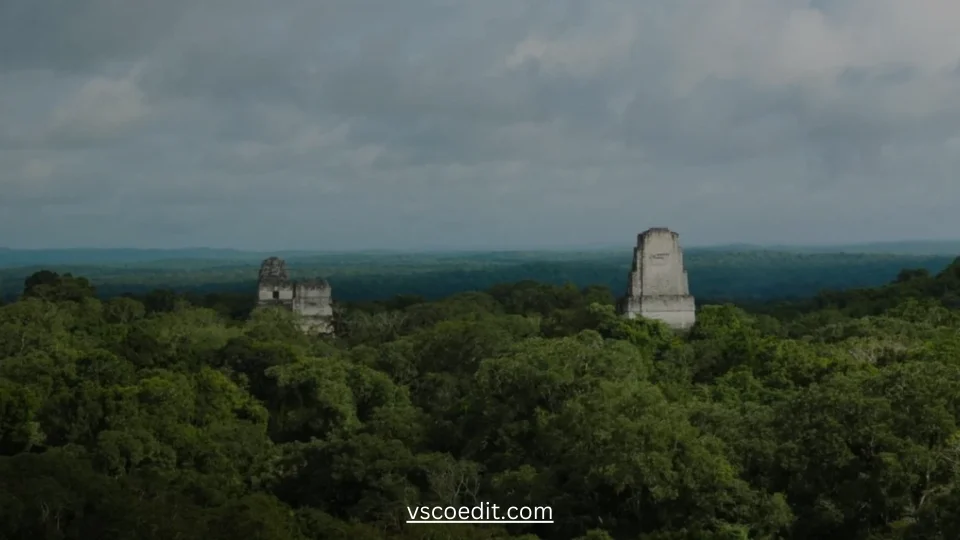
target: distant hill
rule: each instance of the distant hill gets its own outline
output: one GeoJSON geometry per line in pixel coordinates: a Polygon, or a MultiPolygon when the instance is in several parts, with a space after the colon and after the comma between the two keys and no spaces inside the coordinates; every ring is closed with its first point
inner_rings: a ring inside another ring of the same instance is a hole
{"type": "Polygon", "coordinates": [[[81,248],[73,249],[43,249],[29,250],[0,248],[0,267],[32,266],[49,264],[62,265],[105,265],[147,262],[172,259],[231,260],[240,260],[253,254],[237,250],[205,248],[163,250],[159,249],[114,248],[100,249],[81,248]]]}
{"type": "Polygon", "coordinates": [[[689,252],[701,251],[718,252],[733,252],[774,251],[791,253],[832,254],[842,253],[853,254],[877,254],[925,256],[934,255],[955,255],[960,254],[960,240],[949,240],[945,241],[907,241],[825,245],[796,245],[780,244],[772,245],[742,244],[731,244],[711,246],[691,246],[685,250],[689,252]]]}
{"type": "Polygon", "coordinates": [[[111,248],[98,249],[88,248],[66,249],[43,249],[29,250],[0,248],[0,268],[45,265],[84,265],[105,266],[180,261],[205,261],[256,262],[273,255],[288,257],[301,257],[319,253],[306,251],[293,251],[273,253],[214,248],[157,249],[111,248]]]}
{"type": "MultiPolygon", "coordinates": [[[[257,264],[268,256],[280,256],[291,262],[326,264],[333,262],[355,264],[386,260],[401,264],[406,261],[420,265],[425,259],[451,261],[481,257],[489,262],[514,263],[526,260],[581,260],[610,257],[622,253],[628,260],[631,246],[628,242],[622,246],[600,245],[561,249],[434,251],[426,252],[375,250],[343,252],[295,250],[269,252],[216,248],[140,249],[132,248],[20,249],[0,248],[0,268],[17,268],[51,266],[85,266],[143,268],[170,268],[185,267],[257,264]]],[[[833,245],[760,245],[743,243],[709,246],[686,246],[686,253],[730,253],[773,252],[803,254],[869,254],[927,256],[954,256],[960,254],[960,240],[954,241],[910,241],[833,245]]]]}

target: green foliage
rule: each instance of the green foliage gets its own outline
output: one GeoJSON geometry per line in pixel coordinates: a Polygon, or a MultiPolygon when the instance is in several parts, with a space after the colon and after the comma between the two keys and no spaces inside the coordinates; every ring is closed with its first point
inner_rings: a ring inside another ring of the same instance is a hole
{"type": "Polygon", "coordinates": [[[44,271],[28,277],[19,300],[0,307],[0,538],[107,539],[502,539],[667,540],[812,539],[899,540],[955,538],[960,522],[960,308],[960,263],[935,274],[922,271],[893,272],[885,287],[821,294],[807,301],[760,305],[702,305],[694,329],[679,335],[658,321],[624,319],[615,314],[610,288],[523,280],[429,301],[415,295],[337,306],[336,339],[305,336],[291,314],[276,309],[242,310],[225,297],[192,298],[161,290],[145,296],[98,299],[86,279],[44,271]],[[408,507],[477,505],[484,502],[505,506],[550,506],[553,525],[408,525],[408,507]]]}

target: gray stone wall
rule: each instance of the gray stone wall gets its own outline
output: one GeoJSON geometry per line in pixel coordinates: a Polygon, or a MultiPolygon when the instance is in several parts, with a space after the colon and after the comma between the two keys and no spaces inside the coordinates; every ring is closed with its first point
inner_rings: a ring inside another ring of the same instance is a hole
{"type": "Polygon", "coordinates": [[[285,261],[273,256],[263,261],[258,276],[258,306],[281,306],[300,315],[304,332],[329,334],[333,332],[332,321],[333,316],[332,301],[332,290],[328,282],[321,279],[296,282],[289,279],[285,261]]]}
{"type": "Polygon", "coordinates": [[[665,228],[652,228],[638,235],[632,268],[628,280],[627,294],[618,304],[619,312],[628,318],[641,317],[660,320],[677,329],[687,329],[695,323],[695,300],[689,293],[687,274],[683,262],[683,253],[679,243],[679,235],[665,228]]]}
{"type": "Polygon", "coordinates": [[[258,301],[260,304],[291,303],[294,297],[294,289],[292,285],[266,285],[262,284],[258,286],[258,301]]]}
{"type": "Polygon", "coordinates": [[[316,281],[312,282],[305,282],[296,284],[292,309],[302,317],[305,331],[312,332],[329,333],[333,331],[331,323],[333,315],[332,302],[332,290],[325,281],[316,281]]]}

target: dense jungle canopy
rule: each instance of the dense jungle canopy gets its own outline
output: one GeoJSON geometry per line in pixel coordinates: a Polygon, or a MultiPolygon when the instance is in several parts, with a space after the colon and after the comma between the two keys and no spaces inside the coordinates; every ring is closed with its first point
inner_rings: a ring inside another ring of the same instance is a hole
{"type": "Polygon", "coordinates": [[[412,295],[338,305],[335,339],[300,334],[293,314],[275,309],[253,309],[228,294],[186,295],[165,291],[101,299],[87,279],[44,270],[27,277],[19,298],[0,307],[0,539],[395,539],[604,538],[657,540],[814,539],[953,539],[960,528],[960,259],[939,273],[906,269],[888,286],[818,294],[810,299],[752,305],[710,304],[700,306],[696,327],[678,336],[657,322],[616,317],[611,289],[523,281],[431,300],[412,295]],[[552,506],[555,524],[522,526],[406,525],[407,506],[471,504],[552,506]]]}

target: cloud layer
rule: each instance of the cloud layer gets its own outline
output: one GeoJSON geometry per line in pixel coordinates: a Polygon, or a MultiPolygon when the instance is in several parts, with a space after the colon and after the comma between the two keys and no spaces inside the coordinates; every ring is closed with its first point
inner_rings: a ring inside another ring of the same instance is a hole
{"type": "Polygon", "coordinates": [[[359,0],[167,0],[0,0],[0,244],[16,247],[103,246],[339,249],[550,246],[631,241],[637,231],[661,224],[679,231],[687,244],[734,242],[813,242],[958,237],[960,222],[960,4],[953,0],[551,0],[547,1],[359,0]]]}

